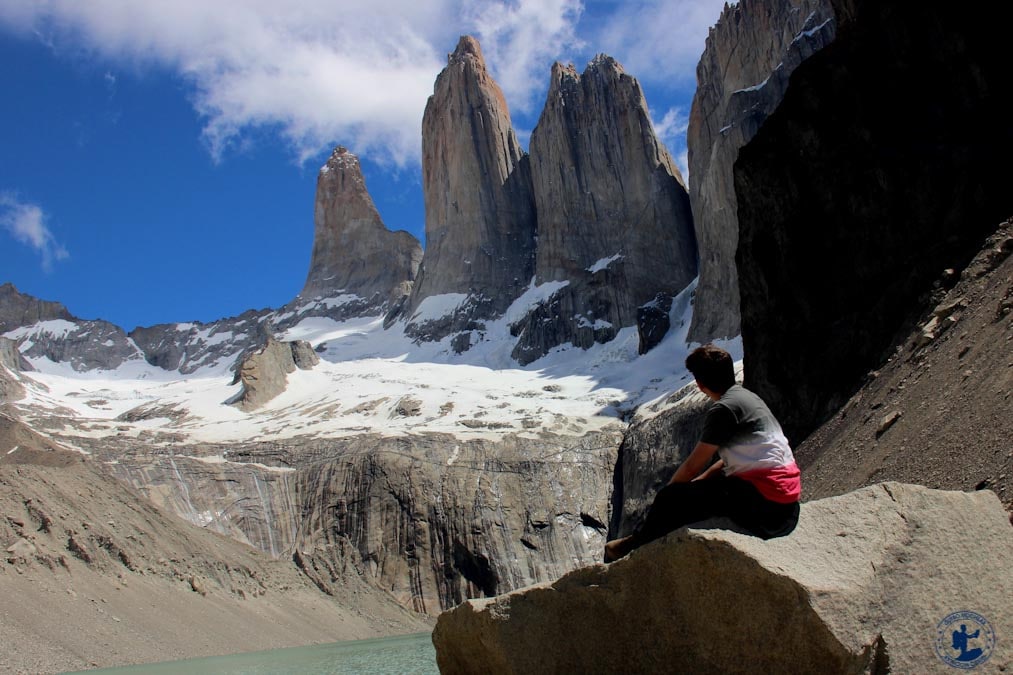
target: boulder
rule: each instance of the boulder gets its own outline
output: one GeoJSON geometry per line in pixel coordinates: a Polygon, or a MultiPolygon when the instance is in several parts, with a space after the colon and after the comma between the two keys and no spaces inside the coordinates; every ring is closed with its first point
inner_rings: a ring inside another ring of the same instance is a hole
{"type": "Polygon", "coordinates": [[[1013,529],[994,494],[950,492],[897,483],[884,483],[834,498],[804,504],[798,528],[788,537],[767,541],[724,530],[681,529],[609,566],[599,564],[572,572],[555,581],[490,599],[469,601],[440,616],[433,637],[441,673],[664,672],[744,673],[762,672],[879,673],[949,672],[943,659],[958,657],[952,636],[963,622],[969,632],[982,631],[965,646],[990,655],[985,672],[1003,671],[1013,666],[1013,649],[1003,637],[1013,632],[1013,529]]]}
{"type": "Polygon", "coordinates": [[[287,375],[298,368],[304,370],[310,369],[319,362],[319,357],[307,341],[280,342],[268,335],[265,347],[245,357],[237,370],[237,380],[242,382],[243,387],[240,393],[228,402],[246,411],[260,407],[284,391],[287,383],[287,375]]]}

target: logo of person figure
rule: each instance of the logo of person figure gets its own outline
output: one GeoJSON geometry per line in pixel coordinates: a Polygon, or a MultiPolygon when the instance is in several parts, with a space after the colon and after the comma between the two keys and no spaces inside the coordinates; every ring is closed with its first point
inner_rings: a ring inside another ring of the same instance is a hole
{"type": "Polygon", "coordinates": [[[955,668],[970,670],[985,662],[990,657],[995,645],[995,636],[993,628],[982,615],[971,611],[959,611],[946,616],[937,626],[936,653],[943,662],[955,668]]]}
{"type": "Polygon", "coordinates": [[[953,631],[952,638],[952,648],[959,651],[959,655],[954,657],[955,661],[966,662],[973,661],[982,655],[983,649],[979,647],[968,650],[968,640],[980,637],[980,629],[976,630],[972,633],[968,634],[966,624],[960,624],[960,631],[953,631]]]}

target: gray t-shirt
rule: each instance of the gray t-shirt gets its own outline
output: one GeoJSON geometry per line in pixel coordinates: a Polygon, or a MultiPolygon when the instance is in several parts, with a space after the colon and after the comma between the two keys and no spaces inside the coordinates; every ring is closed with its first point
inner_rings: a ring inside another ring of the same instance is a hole
{"type": "Polygon", "coordinates": [[[794,458],[780,425],[763,400],[754,393],[737,384],[729,388],[721,398],[713,404],[706,415],[700,441],[718,446],[718,453],[725,462],[724,472],[728,475],[757,469],[782,467],[794,463],[794,458]]]}

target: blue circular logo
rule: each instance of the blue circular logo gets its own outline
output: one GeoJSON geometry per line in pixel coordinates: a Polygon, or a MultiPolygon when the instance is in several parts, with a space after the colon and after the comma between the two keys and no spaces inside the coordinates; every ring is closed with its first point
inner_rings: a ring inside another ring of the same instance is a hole
{"type": "Polygon", "coordinates": [[[972,611],[958,611],[947,616],[938,624],[934,650],[943,662],[955,668],[970,670],[987,661],[994,650],[996,639],[992,625],[981,615],[972,611]]]}

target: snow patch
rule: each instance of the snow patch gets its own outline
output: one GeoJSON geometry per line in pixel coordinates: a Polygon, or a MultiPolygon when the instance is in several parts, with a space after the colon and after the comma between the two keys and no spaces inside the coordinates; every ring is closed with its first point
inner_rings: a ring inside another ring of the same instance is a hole
{"type": "Polygon", "coordinates": [[[4,336],[13,340],[20,340],[24,338],[29,338],[45,336],[55,339],[64,339],[71,333],[76,332],[79,328],[78,324],[62,319],[56,319],[39,322],[29,326],[25,326],[5,333],[4,336]]]}
{"type": "Polygon", "coordinates": [[[453,293],[430,296],[422,301],[410,319],[409,323],[423,323],[438,320],[456,311],[468,298],[467,294],[453,293]]]}
{"type": "Polygon", "coordinates": [[[585,270],[593,274],[608,268],[612,263],[625,258],[621,253],[617,253],[609,257],[600,259],[585,270]]]}
{"type": "Polygon", "coordinates": [[[560,290],[569,285],[569,281],[559,281],[549,282],[537,285],[534,276],[526,291],[510,305],[501,320],[509,326],[521,320],[537,306],[547,301],[560,290]]]}

